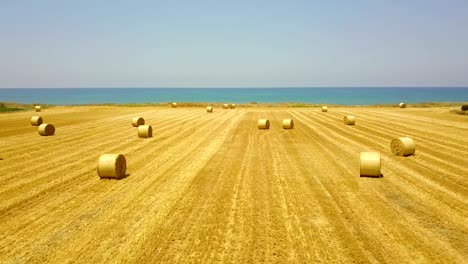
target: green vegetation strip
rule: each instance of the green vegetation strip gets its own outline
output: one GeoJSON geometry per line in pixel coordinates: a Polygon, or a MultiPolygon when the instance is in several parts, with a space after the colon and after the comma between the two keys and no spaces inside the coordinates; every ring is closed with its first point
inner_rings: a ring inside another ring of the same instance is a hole
{"type": "Polygon", "coordinates": [[[0,103],[0,113],[7,112],[21,111],[25,109],[13,107],[8,107],[4,104],[6,103],[0,103]]]}

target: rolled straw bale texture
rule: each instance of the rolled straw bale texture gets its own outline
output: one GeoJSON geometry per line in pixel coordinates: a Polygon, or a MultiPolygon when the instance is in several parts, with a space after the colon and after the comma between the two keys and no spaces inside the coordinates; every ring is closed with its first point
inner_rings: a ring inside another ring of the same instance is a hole
{"type": "Polygon", "coordinates": [[[406,103],[401,102],[399,105],[399,108],[406,108],[406,103]]]}
{"type": "Polygon", "coordinates": [[[30,121],[32,126],[38,126],[42,124],[43,122],[43,121],[42,117],[38,116],[34,116],[30,119],[32,120],[30,121]]]}
{"type": "Polygon", "coordinates": [[[328,111],[328,107],[326,106],[322,106],[321,109],[322,112],[327,112],[328,111]]]}
{"type": "Polygon", "coordinates": [[[37,105],[39,106],[35,106],[35,111],[37,112],[41,112],[41,106],[37,105]]]}
{"type": "Polygon", "coordinates": [[[408,137],[399,137],[401,138],[393,139],[391,142],[390,146],[392,153],[398,156],[406,156],[413,155],[415,151],[415,144],[413,139],[408,137]]]}
{"type": "Polygon", "coordinates": [[[229,105],[227,104],[223,104],[223,109],[228,109],[229,107],[229,105]]]}
{"type": "Polygon", "coordinates": [[[98,160],[97,171],[100,178],[121,178],[125,176],[126,168],[126,160],[123,154],[102,154],[98,160]]]}
{"type": "Polygon", "coordinates": [[[293,129],[294,127],[294,123],[293,119],[283,119],[282,125],[283,129],[293,129]]]}
{"type": "Polygon", "coordinates": [[[206,108],[208,113],[214,112],[213,111],[213,107],[211,106],[207,106],[207,108],[206,108]]]}
{"type": "Polygon", "coordinates": [[[270,125],[270,123],[268,119],[259,119],[258,122],[258,128],[261,129],[269,129],[270,125]]]}
{"type": "Polygon", "coordinates": [[[462,105],[461,108],[461,110],[465,111],[468,110],[468,105],[462,105]]]}
{"type": "Polygon", "coordinates": [[[235,104],[229,104],[229,108],[231,109],[235,109],[235,104]]]}
{"type": "Polygon", "coordinates": [[[38,127],[38,131],[40,135],[45,136],[49,136],[54,135],[55,131],[55,127],[51,124],[42,124],[38,127]]]}
{"type": "Polygon", "coordinates": [[[134,117],[132,120],[132,126],[137,127],[145,124],[145,120],[141,117],[134,117]]]}
{"type": "Polygon", "coordinates": [[[381,175],[381,160],[380,153],[376,152],[361,152],[360,157],[360,176],[365,176],[380,177],[381,175]]]}
{"type": "Polygon", "coordinates": [[[350,115],[346,115],[348,116],[344,116],[344,123],[347,125],[354,125],[355,123],[355,117],[350,115]]]}
{"type": "Polygon", "coordinates": [[[178,104],[177,106],[177,103],[173,102],[171,105],[172,108],[177,108],[178,104]]]}
{"type": "Polygon", "coordinates": [[[152,137],[152,126],[150,125],[142,125],[138,127],[138,136],[141,138],[145,138],[152,137]]]}

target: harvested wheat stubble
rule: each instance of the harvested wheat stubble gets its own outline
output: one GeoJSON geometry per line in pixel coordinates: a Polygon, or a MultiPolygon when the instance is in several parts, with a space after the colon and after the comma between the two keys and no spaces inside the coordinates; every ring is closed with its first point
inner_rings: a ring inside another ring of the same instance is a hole
{"type": "Polygon", "coordinates": [[[211,106],[207,106],[206,111],[207,109],[208,114],[209,113],[213,112],[213,107],[211,106]]]}
{"type": "Polygon", "coordinates": [[[102,154],[98,160],[97,171],[100,178],[117,178],[117,179],[125,177],[126,167],[126,160],[123,154],[102,154]]]}
{"type": "Polygon", "coordinates": [[[346,115],[348,116],[344,116],[344,123],[347,125],[355,125],[355,117],[350,115],[346,115]]]}
{"type": "Polygon", "coordinates": [[[401,138],[394,139],[391,141],[390,148],[392,153],[398,156],[406,156],[413,155],[415,152],[415,144],[413,139],[408,137],[399,137],[401,138]]]}
{"type": "Polygon", "coordinates": [[[234,104],[229,104],[229,108],[231,109],[235,109],[236,105],[234,104]]]}
{"type": "Polygon", "coordinates": [[[228,109],[229,107],[229,105],[227,104],[223,104],[223,108],[222,106],[223,109],[228,109]]]}
{"type": "Polygon", "coordinates": [[[43,122],[43,121],[42,117],[38,116],[33,116],[30,121],[32,126],[38,126],[42,124],[43,122]]]}
{"type": "Polygon", "coordinates": [[[39,106],[35,106],[35,111],[37,112],[41,112],[41,106],[37,105],[39,106]]]}
{"type": "Polygon", "coordinates": [[[258,128],[261,129],[269,129],[270,125],[270,121],[267,119],[259,119],[258,122],[258,128]]]}
{"type": "Polygon", "coordinates": [[[360,176],[364,176],[379,177],[381,176],[381,160],[380,153],[378,152],[361,152],[360,157],[360,176]]]}
{"type": "Polygon", "coordinates": [[[38,133],[43,136],[49,136],[54,135],[55,131],[55,127],[51,124],[41,124],[38,128],[38,133]]]}
{"type": "Polygon", "coordinates": [[[328,107],[326,106],[322,106],[321,109],[322,112],[327,112],[328,111],[328,107]]]}
{"type": "Polygon", "coordinates": [[[141,138],[145,138],[152,137],[152,126],[150,125],[142,125],[138,127],[138,136],[141,138]]]}
{"type": "Polygon", "coordinates": [[[401,102],[399,105],[399,108],[406,108],[407,104],[406,106],[406,103],[401,102]]]}
{"type": "Polygon", "coordinates": [[[294,123],[293,119],[283,119],[282,125],[283,129],[293,129],[294,127],[294,123]]]}
{"type": "Polygon", "coordinates": [[[145,120],[141,117],[134,117],[132,120],[132,126],[137,127],[145,124],[145,120]]]}
{"type": "Polygon", "coordinates": [[[172,104],[171,102],[171,107],[173,108],[177,108],[178,104],[177,106],[177,103],[173,102],[172,104]]]}
{"type": "Polygon", "coordinates": [[[462,105],[461,108],[462,111],[464,111],[468,110],[468,105],[462,105]]]}

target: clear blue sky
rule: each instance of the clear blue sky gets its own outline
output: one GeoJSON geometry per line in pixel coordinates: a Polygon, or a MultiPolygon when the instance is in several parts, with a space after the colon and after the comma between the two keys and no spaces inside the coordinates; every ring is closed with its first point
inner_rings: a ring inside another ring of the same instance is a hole
{"type": "Polygon", "coordinates": [[[169,0],[165,1],[81,0],[77,1],[49,0],[5,0],[0,2],[0,87],[242,87],[315,86],[468,86],[468,0],[365,0],[299,1],[267,0],[207,1],[201,0],[183,1],[169,0]]]}

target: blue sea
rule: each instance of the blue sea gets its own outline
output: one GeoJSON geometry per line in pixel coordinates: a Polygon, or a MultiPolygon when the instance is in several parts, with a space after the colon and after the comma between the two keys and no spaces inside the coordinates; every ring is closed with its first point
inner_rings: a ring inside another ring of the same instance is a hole
{"type": "Polygon", "coordinates": [[[113,103],[141,103],[182,102],[213,102],[248,103],[252,102],[263,103],[295,102],[302,103],[317,103],[351,105],[394,104],[404,101],[408,103],[427,102],[468,102],[468,88],[422,88],[392,88],[385,88],[26,88],[11,89],[7,88],[0,89],[0,102],[36,103],[62,105],[96,104],[113,103]]]}

